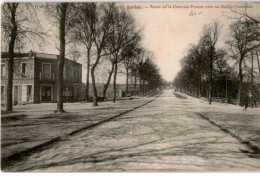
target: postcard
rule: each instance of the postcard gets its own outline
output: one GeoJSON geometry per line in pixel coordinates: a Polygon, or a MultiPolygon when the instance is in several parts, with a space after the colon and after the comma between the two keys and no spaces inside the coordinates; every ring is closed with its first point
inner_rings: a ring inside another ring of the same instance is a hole
{"type": "Polygon", "coordinates": [[[44,173],[55,172],[201,172],[260,171],[260,10],[260,2],[155,2],[136,2],[132,1],[118,2],[38,2],[2,2],[1,12],[1,172],[39,172],[44,173]]]}

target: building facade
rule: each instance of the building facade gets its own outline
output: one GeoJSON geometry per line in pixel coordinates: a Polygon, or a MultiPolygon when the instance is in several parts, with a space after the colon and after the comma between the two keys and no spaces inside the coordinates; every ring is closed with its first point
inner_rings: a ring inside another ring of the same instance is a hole
{"type": "MultiPolygon", "coordinates": [[[[139,92],[139,86],[138,84],[135,90],[135,86],[133,84],[129,84],[128,87],[128,93],[125,92],[126,88],[126,84],[117,84],[116,87],[116,97],[124,97],[128,94],[132,95],[140,93],[139,92]]],[[[96,83],[97,95],[99,97],[103,97],[104,83],[96,83]]],[[[113,85],[111,82],[108,87],[106,93],[106,98],[111,99],[113,98],[114,91],[113,89],[113,85]]],[[[92,98],[93,98],[93,90],[92,83],[89,83],[89,97],[92,98]]],[[[83,92],[82,94],[85,99],[86,89],[86,84],[84,83],[83,82],[82,87],[83,92]]]]}
{"type": "MultiPolygon", "coordinates": [[[[57,98],[58,71],[58,55],[47,54],[41,53],[30,52],[28,53],[20,53],[15,54],[14,64],[13,81],[13,104],[15,105],[20,104],[35,103],[52,102],[56,102],[57,98]]],[[[63,93],[65,102],[67,101],[69,102],[80,101],[82,92],[82,65],[74,61],[65,58],[64,69],[64,89],[63,93]]],[[[6,96],[8,64],[8,60],[9,58],[8,53],[2,53],[1,62],[1,100],[2,104],[6,102],[6,96]]]]}

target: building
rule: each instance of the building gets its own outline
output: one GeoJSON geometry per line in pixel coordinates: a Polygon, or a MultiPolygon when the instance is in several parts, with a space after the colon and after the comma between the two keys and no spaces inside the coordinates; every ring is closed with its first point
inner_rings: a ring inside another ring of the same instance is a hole
{"type": "MultiPolygon", "coordinates": [[[[28,53],[16,53],[14,61],[13,86],[13,104],[15,105],[20,104],[35,103],[52,102],[56,102],[57,98],[57,91],[58,69],[58,55],[47,54],[41,53],[36,53],[32,51],[28,53]]],[[[76,101],[80,101],[82,92],[82,65],[74,61],[65,58],[64,69],[64,91],[63,93],[65,102],[67,101],[71,102],[76,101]]],[[[1,62],[1,99],[2,105],[6,100],[6,95],[8,63],[8,53],[2,53],[1,62]]]]}
{"type": "MultiPolygon", "coordinates": [[[[125,91],[126,87],[126,84],[117,84],[116,87],[116,97],[125,97],[126,95],[125,91]]],[[[103,97],[104,83],[96,83],[97,95],[99,97],[103,97]]],[[[128,94],[134,95],[135,93],[138,94],[139,92],[139,85],[137,85],[136,90],[136,92],[133,84],[129,84],[128,87],[128,94]]],[[[113,85],[114,84],[110,83],[107,89],[106,93],[106,97],[109,99],[111,99],[113,96],[113,85]]],[[[92,98],[93,98],[93,90],[92,83],[89,83],[89,97],[92,98]]],[[[86,85],[84,82],[82,85],[83,95],[83,97],[85,97],[86,89],[86,85]]]]}

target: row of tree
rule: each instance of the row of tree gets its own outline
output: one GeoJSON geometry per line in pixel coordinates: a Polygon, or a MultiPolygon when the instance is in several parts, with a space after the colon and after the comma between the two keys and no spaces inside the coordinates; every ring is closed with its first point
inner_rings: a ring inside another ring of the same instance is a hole
{"type": "MultiPolygon", "coordinates": [[[[139,81],[139,94],[158,88],[163,81],[156,66],[153,61],[153,54],[142,48],[141,43],[141,32],[137,27],[136,22],[132,14],[128,11],[118,8],[117,3],[81,3],[53,3],[43,4],[45,8],[44,15],[48,16],[52,24],[57,28],[57,37],[59,40],[59,46],[56,48],[59,50],[57,104],[57,112],[63,112],[63,80],[64,62],[66,53],[70,53],[75,61],[81,55],[77,48],[84,48],[85,58],[87,71],[86,80],[86,99],[89,100],[89,82],[91,77],[94,97],[93,98],[93,105],[98,107],[98,101],[96,85],[96,71],[101,62],[105,62],[111,65],[106,83],[104,84],[103,95],[105,98],[107,89],[110,84],[111,78],[113,74],[113,102],[116,102],[116,84],[119,67],[124,67],[126,71],[126,93],[128,89],[129,78],[134,78],[134,84],[136,89],[139,81]],[[70,50],[66,50],[66,46],[75,46],[70,50]]],[[[45,43],[45,37],[48,36],[48,32],[43,32],[41,25],[41,21],[37,17],[37,13],[35,9],[35,5],[30,3],[4,3],[2,7],[2,36],[4,36],[4,43],[7,48],[10,55],[8,66],[7,107],[7,111],[12,111],[12,88],[14,60],[14,55],[15,51],[23,48],[28,42],[37,43],[40,45],[45,43]]]]}
{"type": "Polygon", "coordinates": [[[173,82],[176,88],[191,95],[208,97],[209,105],[212,101],[212,96],[219,97],[223,97],[228,96],[229,99],[233,98],[237,99],[236,104],[241,105],[241,95],[247,96],[249,89],[254,96],[259,95],[259,85],[255,84],[259,81],[260,73],[260,68],[258,55],[260,44],[260,24],[258,20],[248,16],[247,14],[238,14],[242,17],[229,25],[229,35],[226,41],[225,49],[217,48],[216,45],[219,40],[221,30],[221,26],[219,22],[215,21],[210,24],[204,26],[198,43],[191,45],[181,62],[182,69],[177,75],[173,82]],[[255,75],[253,67],[254,59],[255,57],[258,62],[259,73],[255,75]],[[248,88],[248,83],[245,82],[245,76],[251,77],[251,87],[248,88]],[[254,79],[258,77],[258,81],[254,79]]]}

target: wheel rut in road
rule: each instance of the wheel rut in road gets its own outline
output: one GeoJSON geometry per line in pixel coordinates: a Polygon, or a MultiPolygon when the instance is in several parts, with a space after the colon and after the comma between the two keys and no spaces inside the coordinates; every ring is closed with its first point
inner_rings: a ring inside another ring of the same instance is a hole
{"type": "MultiPolygon", "coordinates": [[[[211,119],[204,115],[200,113],[197,113],[199,117],[206,120],[207,121],[212,125],[217,127],[222,131],[227,134],[228,134],[242,144],[247,146],[247,147],[253,151],[254,152],[242,151],[242,152],[246,153],[249,157],[258,158],[260,158],[260,148],[257,146],[253,144],[249,141],[247,139],[243,139],[238,135],[227,128],[224,127],[211,120],[211,119]]],[[[188,98],[184,96],[175,92],[172,93],[179,99],[186,99],[188,98]]]]}
{"type": "Polygon", "coordinates": [[[47,172],[89,172],[94,171],[99,172],[110,171],[114,172],[125,171],[131,172],[144,171],[239,171],[259,170],[260,159],[251,157],[241,150],[252,152],[247,146],[242,144],[235,138],[224,132],[216,126],[211,124],[206,120],[199,116],[193,105],[195,101],[188,97],[185,99],[179,99],[170,91],[165,91],[161,96],[151,103],[136,110],[121,116],[90,130],[80,132],[57,143],[48,149],[31,155],[21,162],[13,165],[5,169],[6,171],[47,172]]]}
{"type": "Polygon", "coordinates": [[[245,145],[253,151],[253,152],[244,151],[244,153],[245,153],[250,157],[256,158],[260,158],[260,151],[259,147],[253,144],[249,141],[245,139],[243,139],[238,135],[230,130],[218,124],[211,120],[207,117],[206,116],[199,113],[197,114],[202,118],[206,120],[211,124],[217,127],[223,131],[223,132],[228,134],[232,137],[238,140],[241,144],[245,145]]]}

